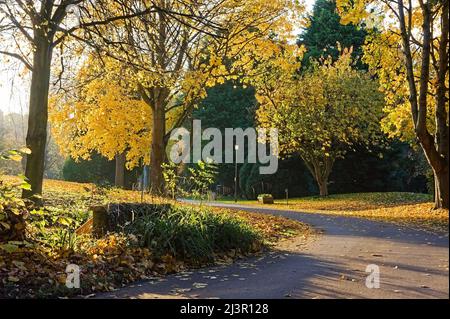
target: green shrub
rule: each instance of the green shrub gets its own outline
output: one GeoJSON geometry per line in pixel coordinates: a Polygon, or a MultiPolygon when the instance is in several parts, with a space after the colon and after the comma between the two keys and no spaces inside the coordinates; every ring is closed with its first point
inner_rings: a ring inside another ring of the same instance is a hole
{"type": "Polygon", "coordinates": [[[240,219],[226,214],[217,214],[206,208],[175,206],[169,210],[143,216],[138,218],[126,228],[126,232],[134,234],[138,239],[141,246],[147,247],[158,256],[171,255],[178,259],[187,260],[195,265],[206,262],[213,262],[215,254],[225,253],[232,250],[245,254],[252,251],[256,247],[260,247],[261,238],[249,225],[240,219]]]}
{"type": "Polygon", "coordinates": [[[63,172],[62,172],[64,180],[74,182],[85,183],[89,182],[97,184],[114,184],[114,179],[115,165],[114,161],[109,161],[105,158],[97,154],[93,154],[90,160],[82,160],[76,161],[70,157],[66,159],[63,168],[63,172]]]}

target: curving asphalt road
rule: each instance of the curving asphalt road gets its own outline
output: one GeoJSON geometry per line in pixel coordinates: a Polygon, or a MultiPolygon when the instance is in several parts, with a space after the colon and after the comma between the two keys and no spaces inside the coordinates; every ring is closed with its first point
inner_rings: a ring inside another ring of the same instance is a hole
{"type": "Polygon", "coordinates": [[[319,230],[321,234],[310,240],[299,238],[284,243],[277,249],[261,256],[239,261],[231,265],[225,265],[172,275],[162,279],[147,280],[109,293],[100,294],[95,298],[228,298],[232,299],[247,298],[423,298],[449,298],[449,243],[448,234],[439,235],[389,224],[358,218],[275,210],[238,205],[213,203],[213,205],[268,214],[279,215],[304,222],[319,230]],[[371,264],[378,265],[380,272],[380,288],[366,288],[366,267],[371,264]]]}

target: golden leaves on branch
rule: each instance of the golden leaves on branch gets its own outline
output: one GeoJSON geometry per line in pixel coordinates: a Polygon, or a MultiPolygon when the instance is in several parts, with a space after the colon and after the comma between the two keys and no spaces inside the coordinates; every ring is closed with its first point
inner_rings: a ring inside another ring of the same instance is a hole
{"type": "Polygon", "coordinates": [[[62,151],[75,158],[89,159],[92,152],[97,152],[111,160],[119,153],[127,150],[127,167],[134,168],[142,158],[145,163],[149,163],[149,147],[151,140],[151,110],[139,97],[125,77],[129,74],[113,59],[106,60],[107,64],[101,67],[95,59],[91,58],[85,64],[78,74],[79,82],[88,82],[72,96],[62,95],[52,97],[50,102],[51,106],[50,117],[52,124],[52,131],[62,151]]]}

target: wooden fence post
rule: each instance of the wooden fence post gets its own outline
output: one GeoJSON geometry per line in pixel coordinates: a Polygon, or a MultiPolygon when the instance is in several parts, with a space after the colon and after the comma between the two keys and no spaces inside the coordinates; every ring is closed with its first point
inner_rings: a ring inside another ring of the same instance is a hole
{"type": "Polygon", "coordinates": [[[99,238],[105,235],[107,231],[108,227],[108,212],[106,207],[102,206],[95,206],[90,209],[93,211],[93,223],[92,227],[94,237],[99,238]]]}

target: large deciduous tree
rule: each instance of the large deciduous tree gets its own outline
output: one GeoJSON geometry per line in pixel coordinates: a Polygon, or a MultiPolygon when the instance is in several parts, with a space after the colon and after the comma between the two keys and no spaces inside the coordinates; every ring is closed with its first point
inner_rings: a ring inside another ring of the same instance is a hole
{"type": "Polygon", "coordinates": [[[29,112],[28,131],[26,139],[27,146],[31,149],[32,153],[27,156],[26,170],[25,174],[29,179],[32,189],[23,191],[25,196],[42,193],[42,182],[44,171],[45,148],[47,139],[47,123],[48,113],[47,109],[52,55],[55,44],[55,37],[59,27],[66,15],[66,9],[71,1],[64,1],[58,4],[53,1],[10,1],[2,0],[0,4],[0,28],[2,40],[9,40],[13,47],[3,48],[0,53],[19,59],[32,73],[29,103],[29,112]]]}
{"type": "MultiPolygon", "coordinates": [[[[94,2],[87,0],[18,0],[14,1],[6,0],[0,0],[0,54],[17,59],[23,63],[27,69],[32,72],[30,89],[28,129],[26,143],[31,152],[27,157],[25,174],[29,180],[32,190],[24,190],[23,197],[30,197],[36,194],[41,194],[45,162],[45,152],[47,137],[48,109],[48,97],[50,85],[52,60],[55,48],[63,44],[67,36],[85,27],[94,27],[129,18],[128,14],[123,16],[119,11],[109,10],[113,14],[102,20],[95,20],[92,10],[105,10],[112,9],[105,0],[98,0],[94,2]]],[[[158,10],[152,5],[135,12],[133,16],[158,10]]],[[[110,0],[123,5],[128,5],[126,0],[110,0]]]]}
{"type": "MultiPolygon", "coordinates": [[[[268,1],[264,0],[251,1],[245,0],[172,1],[154,0],[153,5],[158,8],[158,12],[139,16],[124,23],[111,24],[107,27],[90,29],[90,33],[100,46],[95,48],[97,52],[114,58],[129,66],[130,78],[152,112],[152,130],[150,174],[153,193],[164,193],[164,184],[162,165],[167,160],[165,151],[172,129],[181,125],[196,106],[206,95],[206,88],[223,82],[228,78],[237,78],[237,72],[249,64],[248,48],[254,48],[258,42],[266,39],[274,32],[283,33],[287,28],[288,17],[287,12],[293,5],[291,1],[283,0],[268,1]],[[175,110],[178,116],[171,126],[167,126],[167,113],[175,110]],[[234,68],[226,68],[227,62],[239,60],[239,65],[234,68]],[[185,13],[174,16],[175,12],[185,13]]],[[[148,1],[134,0],[134,6],[125,8],[128,15],[133,15],[134,11],[145,6],[148,1]]]]}
{"type": "Polygon", "coordinates": [[[257,118],[262,127],[274,127],[279,129],[280,151],[285,154],[294,153],[299,154],[316,181],[322,196],[328,195],[328,179],[336,159],[344,157],[346,153],[357,145],[369,145],[377,141],[380,136],[379,122],[383,103],[383,98],[376,83],[365,72],[352,69],[350,51],[345,50],[337,62],[333,62],[330,57],[320,65],[316,63],[312,65],[310,70],[297,78],[293,77],[292,69],[289,73],[277,67],[278,61],[270,68],[271,76],[263,78],[257,85],[257,97],[261,105],[257,112],[257,118]]]}
{"type": "Polygon", "coordinates": [[[363,0],[350,1],[346,0],[338,0],[337,4],[344,23],[362,21],[369,25],[375,23],[376,30],[366,48],[365,59],[380,79],[381,88],[385,93],[387,105],[384,129],[392,134],[405,138],[414,138],[421,146],[434,173],[435,181],[435,208],[449,208],[449,109],[449,4],[449,0],[375,0],[371,1],[363,0]]]}
{"type": "Polygon", "coordinates": [[[80,159],[89,160],[92,154],[100,154],[110,160],[116,159],[116,186],[124,188],[125,166],[130,170],[141,163],[149,164],[149,151],[151,140],[151,112],[135,90],[130,85],[123,65],[115,59],[107,58],[98,61],[94,56],[90,56],[84,63],[71,83],[71,89],[62,91],[52,96],[50,101],[50,120],[52,124],[52,132],[61,150],[65,155],[69,155],[76,160],[80,159]]]}

